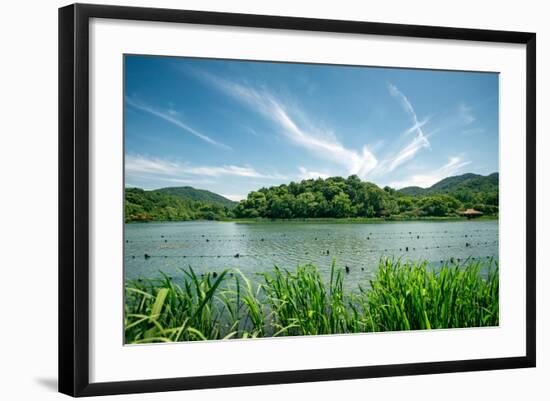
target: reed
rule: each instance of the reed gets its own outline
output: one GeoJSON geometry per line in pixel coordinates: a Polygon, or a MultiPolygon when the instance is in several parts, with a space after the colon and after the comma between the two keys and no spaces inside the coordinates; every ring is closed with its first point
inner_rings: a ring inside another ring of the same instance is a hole
{"type": "Polygon", "coordinates": [[[498,262],[491,260],[483,262],[468,261],[462,264],[448,264],[434,271],[427,263],[403,262],[399,260],[381,259],[376,274],[367,287],[358,286],[356,291],[345,291],[344,286],[345,272],[332,263],[329,279],[325,281],[316,267],[310,264],[301,266],[292,271],[275,266],[271,272],[258,274],[253,281],[240,271],[234,270],[231,276],[227,270],[214,277],[210,273],[199,277],[191,267],[182,270],[183,278],[173,279],[163,274],[161,278],[127,282],[125,306],[125,343],[141,343],[328,334],[494,326],[499,324],[499,285],[498,262]]]}

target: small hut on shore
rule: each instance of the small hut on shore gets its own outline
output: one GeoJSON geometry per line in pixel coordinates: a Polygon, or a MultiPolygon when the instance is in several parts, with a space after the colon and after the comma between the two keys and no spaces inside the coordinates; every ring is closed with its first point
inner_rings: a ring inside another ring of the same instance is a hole
{"type": "Polygon", "coordinates": [[[462,212],[461,214],[469,219],[472,218],[478,217],[483,215],[483,213],[474,209],[470,208],[462,212]]]}

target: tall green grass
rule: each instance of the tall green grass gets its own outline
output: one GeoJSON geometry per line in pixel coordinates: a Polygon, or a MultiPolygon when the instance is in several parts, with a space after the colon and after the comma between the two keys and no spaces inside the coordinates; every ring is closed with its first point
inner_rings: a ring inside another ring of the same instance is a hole
{"type": "Polygon", "coordinates": [[[325,281],[316,267],[310,264],[298,267],[293,271],[275,267],[271,272],[259,274],[254,281],[238,270],[227,270],[214,277],[209,274],[200,277],[190,268],[182,270],[183,278],[176,279],[163,275],[161,279],[130,281],[126,283],[125,317],[125,343],[140,343],[327,334],[494,326],[499,324],[499,285],[498,262],[492,261],[445,265],[437,270],[428,267],[427,263],[404,263],[398,260],[381,260],[378,270],[368,287],[358,286],[356,291],[346,291],[344,287],[345,272],[332,264],[329,279],[325,281]]]}

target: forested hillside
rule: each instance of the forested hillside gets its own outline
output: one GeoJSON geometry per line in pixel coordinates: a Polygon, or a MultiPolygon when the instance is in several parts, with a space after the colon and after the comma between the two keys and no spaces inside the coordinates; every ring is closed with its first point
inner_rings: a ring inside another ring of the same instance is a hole
{"type": "Polygon", "coordinates": [[[215,193],[190,187],[164,188],[159,190],[147,191],[137,188],[127,188],[125,192],[125,221],[176,220],[195,220],[199,219],[216,220],[231,218],[265,218],[274,219],[372,217],[387,218],[396,217],[411,218],[457,216],[463,210],[473,208],[482,212],[486,215],[497,215],[499,198],[498,185],[498,172],[487,176],[471,174],[446,178],[429,188],[410,187],[397,190],[387,187],[381,188],[372,183],[360,180],[357,176],[312,179],[260,189],[249,193],[246,199],[237,204],[215,193]]]}
{"type": "MultiPolygon", "coordinates": [[[[188,220],[218,220],[231,216],[230,207],[225,206],[219,202],[197,200],[182,197],[180,192],[179,196],[171,194],[167,191],[163,190],[157,191],[147,191],[137,188],[125,188],[125,221],[149,221],[153,220],[166,221],[177,220],[181,221],[188,220]]],[[[223,199],[233,206],[232,202],[218,195],[211,193],[211,194],[223,199]]]]}
{"type": "Polygon", "coordinates": [[[448,177],[438,182],[429,188],[411,187],[406,187],[399,190],[400,193],[407,195],[428,195],[440,193],[451,193],[464,192],[464,191],[476,193],[483,192],[483,193],[498,192],[499,184],[499,174],[495,173],[485,176],[469,173],[463,175],[448,177]]]}
{"type": "Polygon", "coordinates": [[[213,192],[201,189],[197,189],[189,186],[185,186],[183,187],[172,187],[162,188],[154,191],[162,194],[175,196],[183,200],[188,200],[206,202],[204,203],[218,204],[229,208],[233,208],[237,203],[222,196],[213,192]]]}
{"type": "Polygon", "coordinates": [[[498,214],[498,174],[493,174],[487,177],[471,175],[466,178],[450,177],[439,182],[427,190],[411,191],[397,191],[388,187],[380,188],[374,184],[362,181],[356,176],[351,176],[346,179],[337,176],[325,179],[305,180],[299,183],[293,183],[258,190],[250,193],[246,200],[241,201],[233,210],[236,217],[296,218],[315,217],[378,217],[401,216],[406,217],[445,216],[454,215],[467,208],[474,208],[486,214],[498,214]]]}

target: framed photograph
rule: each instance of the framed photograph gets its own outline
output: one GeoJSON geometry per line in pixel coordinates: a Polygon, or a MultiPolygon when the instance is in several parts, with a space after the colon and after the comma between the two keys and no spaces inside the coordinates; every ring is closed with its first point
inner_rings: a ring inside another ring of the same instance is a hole
{"type": "Polygon", "coordinates": [[[535,366],[535,33],[531,33],[256,15],[78,4],[59,9],[59,391],[74,396],[85,396],[531,367],[535,366]]]}

